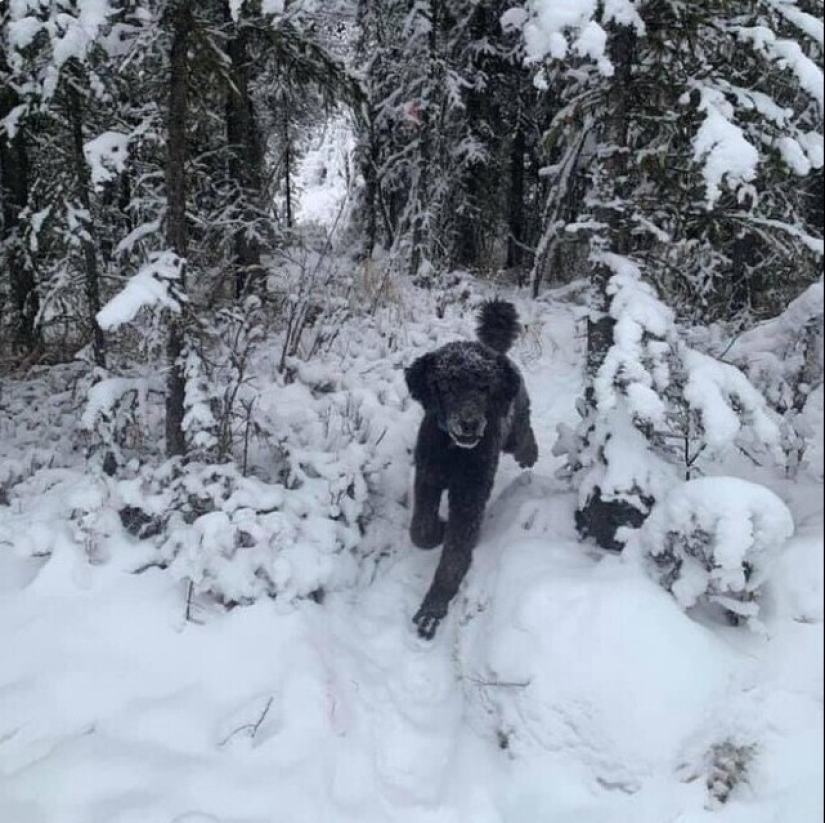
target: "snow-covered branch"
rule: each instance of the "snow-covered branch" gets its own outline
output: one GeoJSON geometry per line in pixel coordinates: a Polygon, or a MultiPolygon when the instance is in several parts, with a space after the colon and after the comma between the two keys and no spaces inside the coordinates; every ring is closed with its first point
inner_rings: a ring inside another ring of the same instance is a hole
{"type": "Polygon", "coordinates": [[[175,294],[173,287],[180,279],[185,261],[172,252],[167,251],[158,253],[131,278],[124,289],[104,306],[96,318],[104,330],[113,330],[131,322],[142,309],[160,307],[179,314],[181,310],[180,296],[175,294]]]}

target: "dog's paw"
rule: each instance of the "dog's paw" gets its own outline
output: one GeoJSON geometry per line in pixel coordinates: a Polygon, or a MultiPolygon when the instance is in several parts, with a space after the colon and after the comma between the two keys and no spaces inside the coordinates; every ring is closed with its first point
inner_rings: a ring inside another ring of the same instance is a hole
{"type": "Polygon", "coordinates": [[[426,640],[432,640],[441,622],[446,615],[446,608],[422,605],[412,620],[416,624],[419,637],[426,640]]]}
{"type": "Polygon", "coordinates": [[[531,468],[536,464],[539,456],[538,446],[534,435],[530,432],[526,442],[521,445],[519,449],[515,452],[514,456],[519,466],[524,469],[531,468]]]}
{"type": "Polygon", "coordinates": [[[413,543],[417,548],[424,550],[430,550],[438,547],[443,543],[446,527],[446,522],[439,518],[432,522],[428,523],[425,527],[414,523],[410,531],[410,536],[413,543]]]}
{"type": "Polygon", "coordinates": [[[525,469],[532,468],[536,463],[538,459],[538,449],[534,445],[533,448],[524,450],[515,455],[516,460],[520,468],[525,469]]]}

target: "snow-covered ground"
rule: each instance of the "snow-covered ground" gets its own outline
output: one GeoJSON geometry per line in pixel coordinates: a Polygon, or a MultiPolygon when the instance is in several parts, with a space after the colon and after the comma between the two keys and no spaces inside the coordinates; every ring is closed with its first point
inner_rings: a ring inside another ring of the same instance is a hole
{"type": "MultiPolygon", "coordinates": [[[[429,295],[409,296],[391,333],[402,343],[383,352],[362,327],[332,367],[368,417],[382,462],[365,539],[374,553],[354,549],[362,573],[338,579],[322,599],[266,598],[227,611],[202,598],[187,618],[187,585],[169,569],[136,570],[147,551],[100,501],[112,492],[100,478],[87,477],[69,436],[82,393],[73,390],[71,367],[4,385],[0,405],[0,479],[9,499],[0,509],[0,820],[12,823],[675,823],[818,823],[823,818],[823,515],[820,483],[803,473],[793,483],[771,473],[768,481],[791,508],[798,527],[768,582],[760,633],[688,614],[630,557],[607,555],[577,539],[572,519],[576,496],[553,476],[558,462],[551,454],[557,422],[574,423],[584,341],[574,288],[535,303],[516,299],[528,327],[514,354],[528,382],[542,458],[529,473],[505,458],[468,579],[433,643],[418,640],[410,620],[430,581],[439,554],[416,551],[405,534],[411,446],[420,412],[406,400],[401,367],[423,349],[472,333],[472,310],[457,303],[435,320],[429,295]],[[738,757],[746,764],[725,805],[711,797],[738,768],[725,766],[738,757]]],[[[300,422],[307,398],[274,380],[271,361],[261,361],[258,381],[273,411],[300,422]]],[[[291,562],[301,563],[299,541],[291,562]]]]}
{"type": "Polygon", "coordinates": [[[297,164],[294,183],[298,197],[295,217],[298,224],[305,226],[313,224],[335,230],[346,227],[348,210],[352,204],[349,197],[356,173],[352,159],[355,143],[355,137],[352,124],[344,113],[328,120],[324,128],[310,138],[297,164]]]}

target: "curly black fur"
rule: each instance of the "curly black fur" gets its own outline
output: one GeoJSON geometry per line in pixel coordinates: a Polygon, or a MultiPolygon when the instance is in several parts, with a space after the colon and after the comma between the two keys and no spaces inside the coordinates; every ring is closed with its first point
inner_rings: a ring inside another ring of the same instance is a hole
{"type": "Polygon", "coordinates": [[[510,350],[521,330],[515,306],[509,302],[498,300],[492,300],[484,303],[480,309],[477,330],[477,335],[480,341],[491,348],[503,354],[510,350]]]}
{"type": "Polygon", "coordinates": [[[426,414],[420,428],[415,453],[416,470],[413,514],[410,532],[414,545],[427,550],[445,544],[432,585],[414,619],[421,637],[432,639],[469,567],[502,451],[513,455],[521,467],[534,466],[539,452],[530,423],[530,403],[521,374],[505,355],[517,337],[520,329],[514,305],[503,301],[491,301],[481,306],[478,329],[480,342],[462,341],[448,344],[418,359],[406,371],[406,381],[412,397],[423,405],[426,414]],[[448,493],[449,515],[446,523],[439,518],[439,507],[444,492],[448,493]]]}

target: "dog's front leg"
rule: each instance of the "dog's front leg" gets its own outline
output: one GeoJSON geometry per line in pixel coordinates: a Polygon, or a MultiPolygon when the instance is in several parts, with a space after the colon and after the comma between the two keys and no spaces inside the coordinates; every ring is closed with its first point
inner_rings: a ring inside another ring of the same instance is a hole
{"type": "Polygon", "coordinates": [[[439,516],[440,504],[444,489],[443,483],[438,483],[434,472],[423,466],[416,471],[414,494],[413,514],[410,529],[410,537],[415,546],[422,549],[433,549],[440,545],[444,539],[445,523],[439,516]]]}
{"type": "Polygon", "coordinates": [[[464,490],[450,492],[450,510],[442,555],[432,584],[413,620],[417,627],[419,636],[428,640],[433,638],[440,623],[446,615],[451,601],[457,593],[471,563],[473,549],[478,542],[484,511],[490,489],[476,489],[471,492],[464,490]]]}

